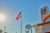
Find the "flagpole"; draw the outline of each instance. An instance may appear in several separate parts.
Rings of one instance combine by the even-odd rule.
[[[19,33],[22,33],[22,17],[21,19],[21,23],[20,21],[21,27],[21,32]]]
[[[16,20],[20,21],[20,33],[22,33],[22,17],[21,12],[19,12],[16,18]]]

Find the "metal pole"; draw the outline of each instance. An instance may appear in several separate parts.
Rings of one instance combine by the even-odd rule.
[[[6,26],[4,26],[4,32],[6,32]]]
[[[21,23],[21,32],[19,33],[22,33],[22,19],[20,23]]]
[[[16,33],[18,33],[18,20],[17,22],[16,29]]]
[[[32,33],[32,27],[31,29],[31,33]]]
[[[1,23],[0,25],[2,30],[2,28],[3,28]]]

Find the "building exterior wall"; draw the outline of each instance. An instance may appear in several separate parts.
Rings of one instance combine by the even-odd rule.
[[[47,28],[50,26],[50,23],[42,25],[37,26],[39,25],[35,26],[35,30],[37,31],[34,32],[39,33],[41,33]]]
[[[35,30],[36,29],[35,33],[36,32],[37,33],[41,33],[43,28],[43,26],[36,26]]]

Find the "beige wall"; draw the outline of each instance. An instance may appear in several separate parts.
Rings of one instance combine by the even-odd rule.
[[[45,29],[50,26],[50,22],[49,24],[39,25],[40,26],[35,26],[36,31],[34,32],[39,33],[40,33]]]

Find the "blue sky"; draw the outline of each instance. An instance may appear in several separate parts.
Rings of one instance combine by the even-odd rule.
[[[0,9],[3,11],[0,11],[1,12],[5,13],[7,16],[6,25],[5,23],[6,27],[6,31],[9,33],[16,33],[17,30],[17,33],[20,33],[20,21],[17,25],[16,21],[17,23],[16,18],[16,13],[19,9],[20,10],[23,12],[23,18],[24,16],[23,21],[23,32],[25,32],[25,25],[30,24],[34,24],[32,25],[37,24],[41,22],[40,13],[40,8],[46,5],[49,7],[50,10],[50,0],[0,0]],[[34,31],[36,30],[33,29],[33,32],[36,33]],[[5,10],[5,11],[4,12],[4,10]]]

